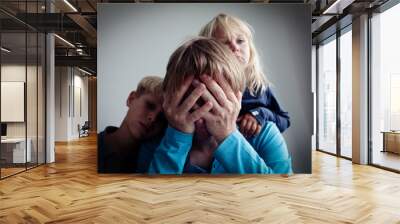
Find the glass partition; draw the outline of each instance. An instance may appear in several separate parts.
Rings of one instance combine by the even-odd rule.
[[[27,165],[28,169],[34,167],[38,165],[38,71],[38,61],[39,63],[38,46],[39,38],[37,30],[31,29],[27,29],[27,39],[28,57],[27,66],[28,66],[27,81],[27,142],[29,142],[32,151],[31,156],[31,161]],[[25,12],[32,14],[41,12],[41,6],[38,1],[27,1],[27,7]],[[34,24],[38,24],[39,20],[37,16],[34,16],[28,20]]]
[[[317,54],[318,54],[318,127],[318,149],[327,152],[336,154],[336,84],[336,36],[333,36],[319,45]]]
[[[45,35],[35,28],[17,19],[10,14],[0,13],[0,41],[1,51],[0,64],[1,68],[0,79],[1,84],[0,88],[1,92],[0,106],[1,116],[0,173],[0,178],[4,178],[37,166],[37,165],[45,163],[45,61],[46,57],[45,46],[46,42]],[[44,1],[9,1],[7,2],[2,2],[0,6],[16,10],[17,16],[23,16],[25,12],[32,13],[39,13],[43,12]]]
[[[26,107],[27,115],[27,150],[31,152],[30,155],[30,159],[27,164],[28,168],[36,166],[38,162],[38,143],[37,138],[38,126],[37,122],[38,122],[37,116],[38,118],[37,108],[38,104],[37,100],[38,96],[38,90],[37,86],[38,72],[38,36],[37,32],[28,32],[27,35],[27,79],[26,83],[27,89]]]
[[[26,137],[26,112],[25,108],[26,98],[26,81],[27,69],[26,61],[27,57],[26,36],[26,32],[4,33],[1,34],[1,79],[1,104],[0,108],[1,112],[2,134],[1,145],[1,175],[4,177],[20,172],[26,169],[26,162],[30,162],[31,154],[30,150],[26,150],[27,146]]]
[[[400,51],[400,34],[398,31],[398,24],[400,20],[400,3],[381,13],[374,15],[371,19],[372,48],[371,95],[371,127],[372,147],[371,162],[376,165],[400,171],[400,64],[398,55]]]
[[[340,154],[345,157],[352,158],[352,37],[351,26],[349,26],[340,37],[340,140]]]
[[[37,149],[38,147],[37,154],[38,152],[37,160],[38,164],[44,164],[46,160],[45,143],[45,95],[46,91],[45,90],[46,86],[45,81],[46,81],[45,76],[46,54],[45,47],[46,43],[45,34],[41,33],[38,33],[38,63],[37,68],[38,72],[37,75],[37,103],[38,101],[37,110],[37,127],[38,131],[37,138]]]

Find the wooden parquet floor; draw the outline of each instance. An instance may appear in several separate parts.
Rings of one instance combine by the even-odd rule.
[[[368,166],[353,165],[350,161],[336,158],[319,152],[313,152],[313,175],[294,175],[288,178],[277,176],[188,176],[183,177],[169,176],[160,177],[125,174],[96,174],[96,140],[94,136],[73,142],[56,145],[56,163],[42,166],[0,181],[0,223],[374,223],[400,223],[400,175]]]

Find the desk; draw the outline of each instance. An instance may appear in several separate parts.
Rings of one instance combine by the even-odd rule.
[[[398,154],[400,154],[400,131],[385,131],[380,133],[383,133],[383,152],[390,152]]]
[[[7,138],[5,139],[1,139],[1,154],[2,158],[6,160],[6,162],[11,163],[20,163],[31,162],[31,145],[32,143],[30,138],[27,138],[27,139],[26,143],[24,138]],[[26,152],[25,149],[25,145],[27,145],[26,149]]]

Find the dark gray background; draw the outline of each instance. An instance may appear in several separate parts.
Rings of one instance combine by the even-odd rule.
[[[199,3],[131,4],[106,4],[98,5],[98,128],[99,132],[109,125],[119,126],[126,112],[125,101],[130,91],[136,88],[138,81],[145,76],[152,75],[164,76],[169,57],[176,48],[185,41],[197,35],[201,27],[219,13],[226,13],[236,16],[249,23],[255,31],[255,44],[260,56],[264,71],[273,85],[272,88],[282,107],[289,112],[292,125],[284,134],[289,150],[292,154],[294,173],[311,173],[311,140],[313,124],[313,99],[311,91],[311,10],[308,5],[300,4],[231,4],[217,3],[211,4]]]

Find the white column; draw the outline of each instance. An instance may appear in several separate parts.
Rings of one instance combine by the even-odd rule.
[[[47,64],[46,71],[46,105],[47,103],[46,110],[46,152],[46,163],[51,163],[55,161],[55,147],[54,143],[55,127],[55,51],[54,34],[47,34],[46,39],[46,50],[47,48],[46,57]]]
[[[55,45],[54,34],[50,33],[46,35],[46,97],[46,163],[50,163],[55,162],[55,146],[54,142],[55,130]],[[46,1],[47,12],[54,12],[54,6],[51,1]]]
[[[352,161],[359,164],[368,164],[368,81],[368,63],[367,59],[368,55],[368,15],[362,15],[354,19],[353,18],[352,31],[352,60],[353,64],[352,69],[352,93],[353,97],[352,104]]]

